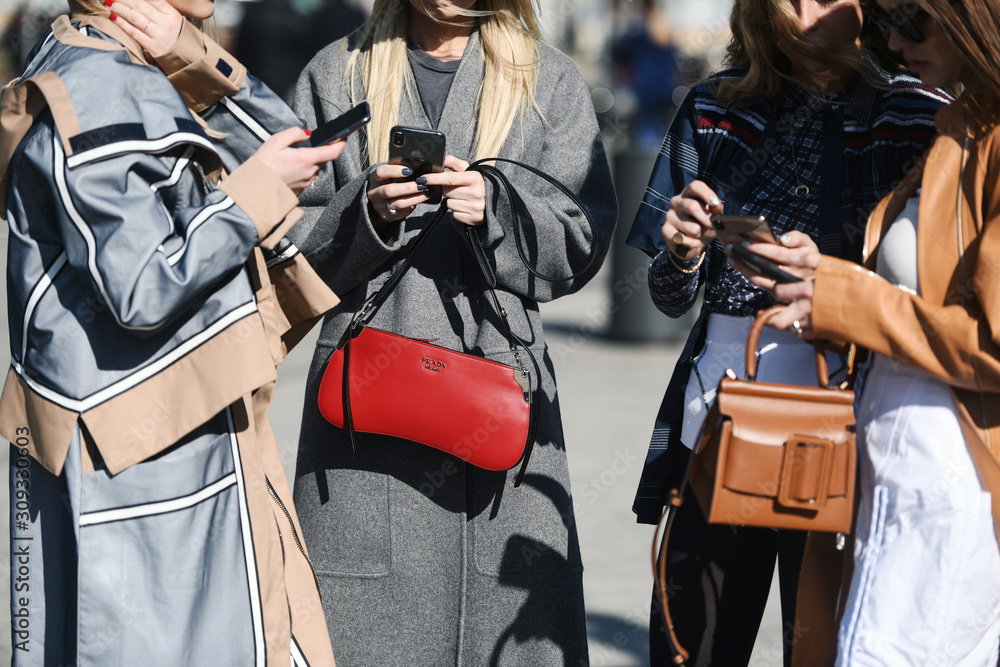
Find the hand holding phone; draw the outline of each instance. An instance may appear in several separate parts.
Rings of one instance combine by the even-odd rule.
[[[755,271],[780,283],[789,283],[800,282],[801,279],[787,272],[768,259],[749,250],[741,245],[728,244],[723,246],[729,255],[741,261]]]
[[[728,244],[739,245],[744,241],[780,244],[768,221],[764,216],[746,216],[716,214],[709,216],[717,237],[725,248]]]
[[[371,119],[370,107],[367,102],[363,102],[335,118],[317,127],[306,141],[301,142],[295,147],[318,147],[348,136],[368,123]]]
[[[782,269],[768,259],[750,251],[741,244],[748,242],[760,242],[781,245],[765,216],[747,216],[712,214],[710,219],[717,236],[727,254],[738,259],[754,270],[780,283],[798,282],[800,279]]]
[[[411,181],[424,174],[442,172],[445,158],[445,135],[439,131],[399,126],[394,126],[390,131],[389,164],[402,165],[411,169],[414,174],[402,180]],[[427,192],[427,202],[434,204],[441,201],[441,187],[432,186]]]

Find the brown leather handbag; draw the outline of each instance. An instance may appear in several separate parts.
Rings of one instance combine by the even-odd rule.
[[[785,308],[779,305],[760,314],[749,332],[746,354],[747,379],[737,379],[730,371],[720,383],[715,400],[701,429],[698,452],[689,458],[688,470],[679,486],[670,490],[667,506],[654,537],[653,558],[655,586],[662,608],[668,641],[675,653],[674,664],[685,665],[688,655],[676,639],[668,606],[666,562],[668,538],[675,514],[683,501],[686,484],[690,485],[709,523],[849,533],[853,518],[857,458],[853,392],[845,387],[829,388],[828,368],[823,350],[816,345],[818,387],[756,382],[757,350],[760,335],[768,320]]]
[[[747,379],[723,378],[704,425],[689,482],[708,521],[714,523],[849,533],[853,516],[857,449],[855,433],[854,392],[845,388],[829,388],[828,368],[824,351],[816,345],[818,388],[755,382],[758,340],[765,323],[784,308],[779,305],[760,314],[749,333],[746,354]]]

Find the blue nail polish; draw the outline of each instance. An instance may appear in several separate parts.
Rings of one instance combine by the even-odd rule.
[[[422,176],[415,178],[416,183],[421,184],[426,184],[427,182],[426,177]]]
[[[404,168],[402,172],[403,176],[409,176],[413,174],[412,169],[408,168]]]
[[[424,184],[418,184],[418,191],[425,191],[429,189],[429,186],[428,186]]]

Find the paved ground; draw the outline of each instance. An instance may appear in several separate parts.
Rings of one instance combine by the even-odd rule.
[[[636,524],[630,509],[655,411],[680,348],[676,343],[629,344],[611,341],[605,335],[618,304],[611,300],[616,283],[610,265],[582,292],[541,307],[557,375],[585,570],[585,585],[592,664],[596,667],[635,667],[648,664],[648,603],[651,587],[650,551],[653,528]],[[271,418],[288,468],[293,466],[305,376],[311,351],[310,338],[291,354],[282,367]],[[754,667],[780,666],[780,622],[775,608],[769,606],[752,663]],[[8,552],[0,549],[0,628],[7,625]],[[5,662],[10,650],[9,633],[0,631],[0,661]],[[0,505],[6,497],[6,476],[0,476]],[[0,349],[6,349],[6,326],[0,327]],[[0,512],[0,531],[6,532],[6,509]],[[0,238],[0,264],[6,255],[5,237]],[[645,294],[628,292],[630,298],[646,299]],[[0,290],[4,313],[6,291]]]

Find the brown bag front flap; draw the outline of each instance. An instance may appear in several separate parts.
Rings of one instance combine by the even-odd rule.
[[[853,512],[856,463],[854,400],[853,391],[827,388],[825,381],[818,387],[777,384],[725,378],[720,382],[715,400],[705,420],[689,482],[709,522],[792,529],[844,532],[850,529]],[[758,317],[748,343],[748,376],[752,378],[751,357],[764,322],[777,311],[771,309]],[[817,372],[822,382],[826,368],[817,349]]]
[[[855,423],[853,411],[854,395],[851,390],[837,390],[722,379],[716,398],[719,414],[733,422],[733,435],[743,440],[760,444],[780,446],[794,433],[829,439],[837,445],[845,444]]]
[[[786,446],[764,445],[733,436],[729,439],[728,458],[722,483],[730,490],[750,494],[772,497],[778,497],[781,474],[785,464]],[[824,455],[821,447],[805,445],[793,446],[791,477],[789,485],[790,496],[796,500],[807,501],[818,497],[824,482],[821,478]],[[848,475],[853,473],[848,448],[855,447],[853,441],[833,446],[833,458],[827,497],[843,497],[848,491]]]
[[[852,515],[856,461],[853,406],[853,392],[846,391],[723,379],[708,415],[689,483],[710,523],[729,523],[770,527],[841,532],[849,529]]]

